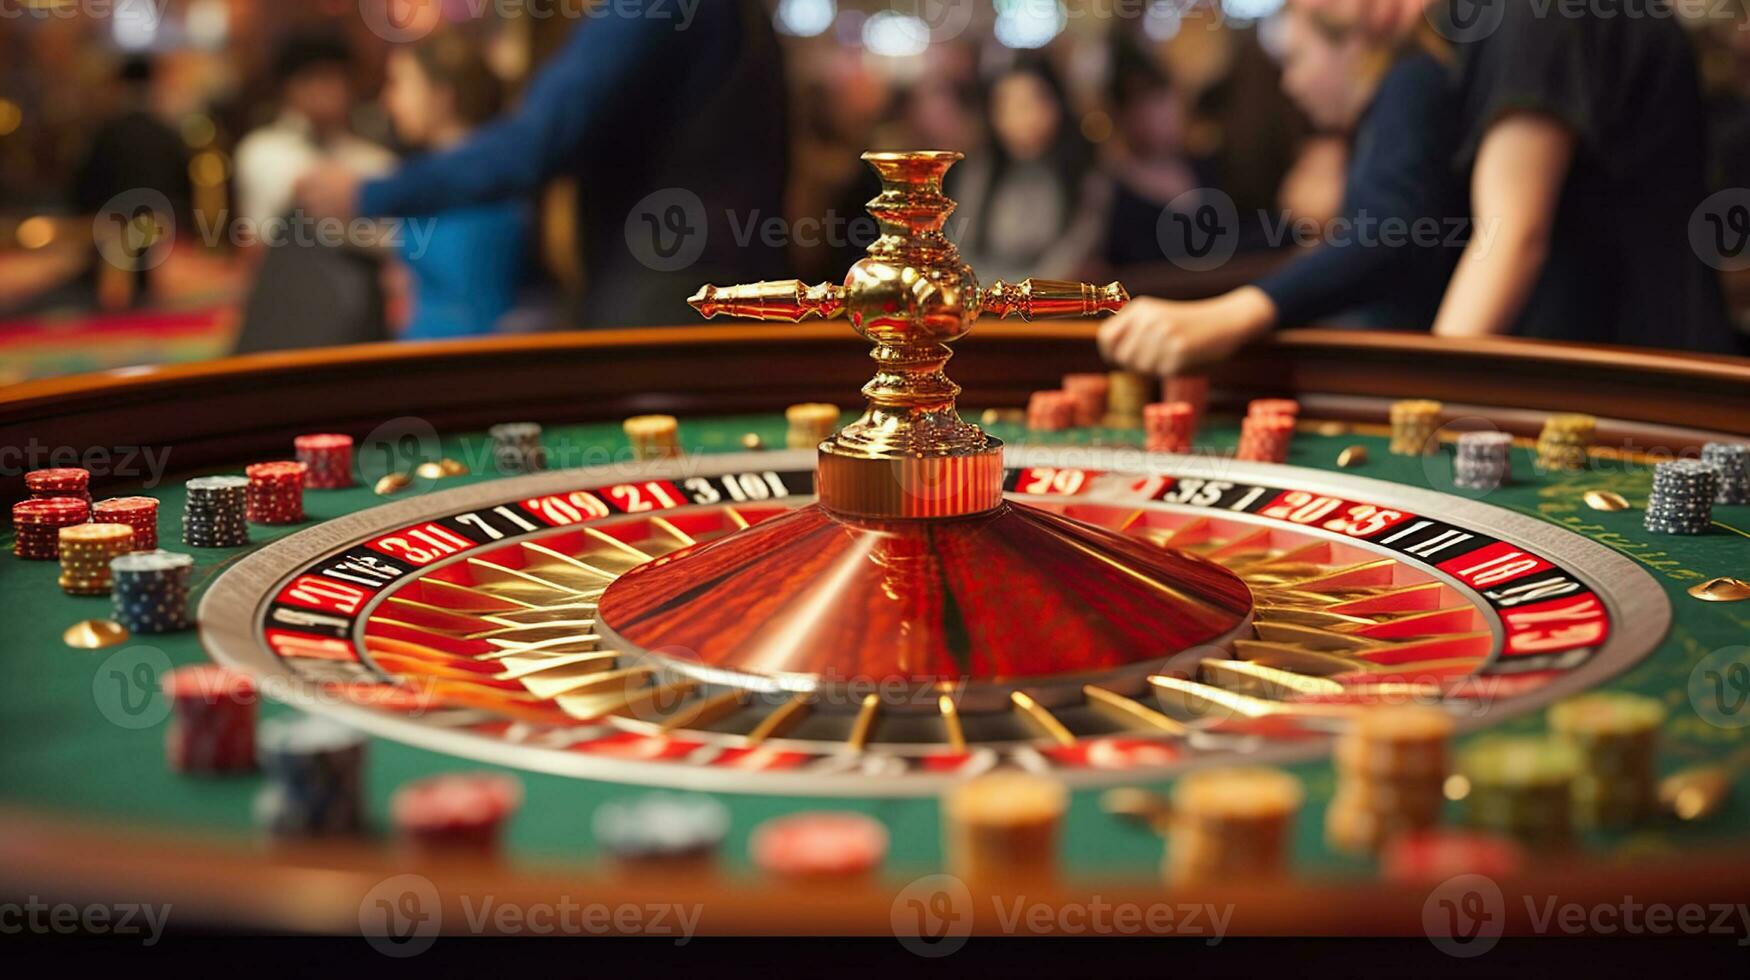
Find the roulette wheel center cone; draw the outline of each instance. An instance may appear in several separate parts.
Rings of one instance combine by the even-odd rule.
[[[942,179],[958,152],[865,153],[884,189],[868,206],[883,232],[840,284],[781,281],[702,289],[690,301],[706,318],[721,314],[780,321],[842,317],[873,346],[876,375],[865,387],[866,413],[819,446],[817,505],[637,567],[607,587],[599,608],[604,634],[651,653],[686,673],[757,690],[866,692],[880,693],[884,704],[934,710],[937,690],[964,683],[963,698],[1008,697],[1026,686],[1029,697],[1080,697],[1081,679],[1136,685],[1174,653],[1225,639],[1248,622],[1251,595],[1240,579],[1213,564],[1003,499],[1002,443],[959,415],[955,401],[960,388],[945,375],[951,343],[967,335],[982,314],[1023,319],[1094,316],[1119,310],[1129,297],[1122,286],[1031,279],[983,287],[941,230],[956,205],[942,193]]]

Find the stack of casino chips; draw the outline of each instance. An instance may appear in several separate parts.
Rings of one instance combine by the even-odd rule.
[[[1571,837],[1573,788],[1581,769],[1581,757],[1568,742],[1541,736],[1495,736],[1477,742],[1461,755],[1457,768],[1468,784],[1466,811],[1470,825],[1510,836],[1531,846],[1561,845]]]
[[[631,446],[634,458],[641,461],[655,460],[675,457],[680,454],[678,435],[678,419],[668,415],[646,415],[627,418],[623,424],[623,430]]]
[[[111,559],[110,566],[112,584],[112,619],[133,634],[151,634],[171,632],[189,628],[188,608],[194,560],[191,556],[159,550],[137,551]]]
[[[1716,465],[1720,471],[1719,485],[1714,500],[1716,504],[1739,505],[1750,503],[1750,444],[1709,442],[1702,448],[1701,461]]]
[[[29,560],[56,560],[59,556],[59,535],[62,528],[86,523],[90,516],[89,505],[83,500],[71,497],[52,497],[21,501],[13,505],[11,513],[15,533],[14,552],[17,557]]]
[[[319,433],[296,436],[294,443],[296,460],[305,466],[305,486],[309,489],[340,489],[354,485],[353,466],[354,442],[351,436],[341,434]]]
[[[1168,377],[1163,380],[1162,401],[1168,403],[1181,402],[1191,405],[1193,409],[1193,430],[1200,428],[1207,410],[1210,383],[1207,376],[1180,375]]]
[[[111,591],[111,560],[132,550],[133,531],[130,526],[119,524],[80,524],[59,529],[60,587],[69,595],[105,595]]]
[[[190,479],[186,485],[186,499],[183,517],[183,544],[192,547],[217,548],[239,547],[248,544],[248,503],[250,479],[230,475]]]
[[[541,443],[543,428],[536,422],[512,422],[494,425],[489,430],[494,460],[499,471],[506,474],[534,473],[545,469],[546,462],[545,451]]]
[[[1721,471],[1716,464],[1694,459],[1676,459],[1657,464],[1653,474],[1651,494],[1645,511],[1643,523],[1646,530],[1658,533],[1690,535],[1706,534],[1711,528],[1713,503],[1719,491]]]
[[[1030,396],[1027,408],[1027,428],[1032,431],[1062,431],[1072,428],[1075,423],[1077,407],[1073,395],[1061,390],[1036,391]]]
[[[1070,395],[1075,405],[1075,425],[1081,427],[1101,426],[1107,413],[1110,378],[1105,374],[1090,373],[1064,375],[1061,389]]]
[[[247,467],[246,515],[248,522],[267,525],[283,525],[299,523],[305,520],[303,495],[307,470],[303,463],[292,461],[276,461],[253,464]]]
[[[1263,767],[1197,770],[1181,778],[1173,793],[1165,871],[1169,884],[1180,886],[1267,880],[1286,874],[1292,850],[1294,820],[1304,796],[1299,780],[1284,772]]]
[[[1355,854],[1373,853],[1395,836],[1433,828],[1438,822],[1445,802],[1443,789],[1448,773],[1448,750],[1454,727],[1451,717],[1437,708],[1406,705],[1380,708],[1357,716],[1337,740],[1334,756],[1338,780],[1337,790],[1326,811],[1326,838],[1334,849]]]
[[[1191,451],[1196,431],[1196,411],[1193,405],[1185,402],[1166,402],[1146,405],[1144,416],[1146,435],[1146,448],[1152,452],[1187,453]]]
[[[166,759],[172,771],[193,774],[220,774],[252,771],[256,765],[255,739],[257,694],[248,676],[210,663],[178,668],[161,679],[161,687],[173,711],[166,733]]]
[[[1586,469],[1589,451],[1595,439],[1596,419],[1590,415],[1578,414],[1557,414],[1547,418],[1536,443],[1538,469],[1545,471],[1574,471]]]
[[[256,825],[279,837],[298,837],[349,835],[359,833],[365,824],[364,770],[366,738],[343,724],[313,716],[301,715],[263,722],[257,734],[256,760],[266,780],[253,802]]]
[[[1554,736],[1572,746],[1580,758],[1580,772],[1573,785],[1573,803],[1576,820],[1585,826],[1618,829],[1632,826],[1649,818],[1655,812],[1658,792],[1656,766],[1659,732],[1667,714],[1661,702],[1634,694],[1601,692],[1571,698],[1552,707],[1547,716]]]
[[[702,795],[656,792],[622,800],[610,801],[597,808],[592,819],[594,841],[603,854],[618,862],[642,864],[672,864],[708,860],[717,853],[728,833],[730,822],[728,810],[715,799]]]
[[[1060,831],[1070,798],[1062,783],[1041,775],[1018,772],[997,772],[975,778],[952,789],[942,804],[944,843],[950,873],[984,888],[1048,884],[1056,878]]]
[[[885,827],[872,817],[855,812],[809,811],[771,819],[755,828],[749,842],[750,855],[755,866],[768,875],[787,878],[847,878],[872,874],[880,867],[887,854],[889,839]]]
[[[1431,455],[1440,451],[1437,433],[1443,406],[1442,402],[1427,400],[1406,400],[1393,403],[1390,409],[1391,434],[1389,452],[1400,455]]]
[[[90,472],[81,468],[52,468],[26,473],[24,478],[27,489],[35,500],[59,497],[77,498],[89,504],[91,497],[89,490]]]
[[[1143,424],[1144,407],[1161,399],[1156,398],[1157,380],[1149,375],[1119,371],[1108,374],[1107,411],[1106,426],[1112,428],[1140,428]]]
[[[486,855],[497,851],[504,826],[519,808],[523,796],[521,783],[512,776],[478,772],[445,774],[404,784],[395,791],[390,802],[391,818],[400,841],[414,851],[427,854]]]
[[[126,524],[134,529],[133,547],[135,551],[151,551],[158,547],[157,523],[159,503],[155,498],[140,496],[105,499],[94,504],[91,511],[93,522]]]
[[[1462,433],[1458,436],[1454,459],[1454,482],[1456,486],[1478,490],[1493,490],[1510,480],[1513,439],[1509,433],[1493,430]]]
[[[804,403],[787,407],[785,414],[788,426],[786,444],[791,449],[813,449],[832,436],[837,428],[841,413],[837,405],[818,403]]]
[[[1300,409],[1298,401],[1292,399],[1278,398],[1253,399],[1248,403],[1247,416],[1286,416],[1292,419],[1298,420]]]
[[[1286,461],[1295,430],[1296,420],[1291,415],[1249,414],[1242,422],[1236,458],[1243,461],[1282,463]]]

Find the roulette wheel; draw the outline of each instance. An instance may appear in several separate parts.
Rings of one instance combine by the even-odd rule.
[[[1108,413],[1049,427],[1011,408],[1071,372],[1098,372],[1091,318],[1123,304],[1123,287],[1041,281],[981,286],[940,236],[947,154],[876,154],[883,238],[842,284],[767,283],[702,289],[699,312],[780,321],[305,352],[18,385],[0,397],[0,430],[19,452],[10,498],[57,452],[85,466],[100,494],[154,496],[164,514],[194,513],[191,562],[192,630],[118,632],[103,598],[66,593],[43,565],[8,560],[10,717],[24,721],[3,760],[5,888],[87,902],[125,891],[171,901],[197,925],[359,934],[386,893],[422,907],[412,933],[469,932],[463,902],[486,891],[531,908],[585,882],[618,905],[696,905],[699,933],[862,933],[915,942],[933,927],[904,917],[948,894],[950,933],[1015,931],[986,901],[991,863],[1030,870],[1029,899],[1058,910],[1091,902],[1224,901],[1232,933],[1451,936],[1424,918],[1455,878],[1486,874],[1499,933],[1539,931],[1520,895],[1704,905],[1739,901],[1750,876],[1742,809],[1749,722],[1744,567],[1750,508],[1723,502],[1699,520],[1681,472],[1654,465],[1750,431],[1750,365],[1729,359],[1498,340],[1451,349],[1425,337],[1319,330],[1286,333],[1214,373],[1191,445],[1155,452],[1136,394],[1157,379],[1108,378]],[[263,836],[259,774],[193,779],[163,766],[165,739],[184,749],[169,676],[211,660],[261,701],[260,768],[319,743],[351,791],[341,833]],[[1355,849],[1339,828],[1359,772],[1403,777],[1344,755],[1345,739],[1408,707],[1438,715],[1467,765],[1437,769],[1424,834]],[[1568,824],[1570,783],[1533,777],[1605,759],[1607,747],[1662,782],[1626,820]],[[486,795],[502,824],[491,847],[455,848],[431,810]],[[1267,841],[1229,825],[1183,825],[1225,795],[1274,819]],[[225,482],[248,465],[347,444],[351,461],[312,454],[300,502],[279,465]],[[1244,874],[1184,877],[1194,846],[1243,860]],[[221,510],[272,473],[238,544]],[[643,861],[659,826],[683,839],[686,863]],[[1584,764],[1561,757],[1545,728],[1593,738]],[[787,405],[838,404],[863,382],[864,410],[776,414]],[[1548,845],[1540,802],[1553,784],[1564,833]],[[361,738],[297,730],[303,716],[339,723]],[[1475,468],[1499,457],[1512,474],[1477,486]],[[652,787],[688,794],[659,804],[625,802]],[[1249,460],[1261,428],[1291,434]],[[645,920],[602,930],[656,932]]]

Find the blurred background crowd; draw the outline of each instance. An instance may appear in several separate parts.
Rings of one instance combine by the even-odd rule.
[[[686,211],[659,197],[626,200],[632,182],[607,165],[559,168],[482,163],[500,193],[479,192],[432,223],[389,227],[357,218],[356,195],[416,196],[415,189],[308,185],[325,167],[368,179],[414,157],[459,147],[476,131],[545,97],[596,121],[574,139],[641,169],[641,150],[691,126],[693,173],[674,179],[717,207],[709,177],[752,165],[775,192],[725,201],[742,236],[773,254],[759,273],[837,280],[875,234],[862,206],[877,188],[858,155],[869,148],[962,150],[948,190],[962,205],[949,229],[980,277],[1123,278],[1134,292],[1178,298],[1210,296],[1259,276],[1296,248],[1280,219],[1317,226],[1336,214],[1343,198],[1346,141],[1309,123],[1282,92],[1278,0],[643,0],[646,16],[723,6],[746,16],[722,87],[694,78],[670,94],[647,72],[605,92],[530,92],[530,81],[570,46],[573,33],[611,29],[588,0],[312,0],[269,4],[252,0],[0,0],[0,380],[259,349],[390,338],[431,339],[520,331],[691,322],[684,295],[719,271],[708,254],[642,287],[591,250],[593,236],[624,224],[628,241]],[[1699,54],[1708,107],[1711,187],[1750,187],[1750,39],[1743,0],[1719,0],[1686,25]],[[1162,219],[1218,199],[1244,217],[1230,258],[1177,254]],[[632,51],[666,78],[708,66],[703,50],[672,48],[674,61]],[[533,139],[532,160],[560,122],[501,137]],[[1727,288],[1736,316],[1743,317],[1744,289]]]

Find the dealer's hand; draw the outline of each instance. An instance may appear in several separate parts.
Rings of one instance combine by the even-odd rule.
[[[1101,353],[1109,362],[1132,371],[1160,376],[1184,373],[1225,360],[1245,344],[1267,333],[1276,319],[1275,305],[1263,291],[1249,285],[1212,299],[1193,301],[1172,301],[1143,297],[1134,299],[1101,326],[1098,337]]]
[[[297,201],[307,214],[319,218],[336,218],[349,221],[356,216],[359,188],[362,178],[353,170],[337,163],[322,163],[301,178],[294,187]]]

